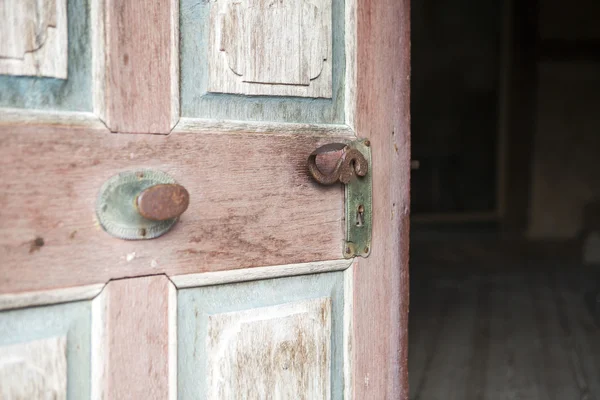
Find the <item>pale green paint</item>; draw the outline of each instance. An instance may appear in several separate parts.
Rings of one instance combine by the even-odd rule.
[[[333,18],[332,25],[333,63],[332,67],[333,99],[317,99],[296,97],[252,96],[207,93],[208,79],[208,49],[210,2],[205,0],[180,0],[180,51],[181,113],[183,117],[263,121],[312,123],[344,123],[344,81],[345,71],[344,26],[344,0],[332,0],[332,10]]]
[[[0,312],[0,346],[10,345],[59,336],[67,336],[67,399],[80,399],[89,398],[91,394],[90,388],[91,366],[91,301],[82,301],[55,305],[20,309]]]
[[[34,109],[78,111],[92,111],[92,101],[91,86],[92,82],[91,61],[90,9],[89,0],[69,0],[67,9],[68,15],[68,80],[43,77],[19,76],[0,75],[0,107],[8,107]]]
[[[344,272],[327,273],[203,287],[178,290],[178,329],[178,399],[205,399],[206,387],[206,352],[205,343],[207,332],[208,315],[264,307],[325,297],[331,298],[332,304],[331,381],[332,389],[331,400],[343,399],[343,323],[344,297],[343,288]]]
[[[350,147],[359,151],[365,158],[368,164],[368,170],[366,175],[361,177],[356,174],[350,182],[345,185],[346,237],[345,247],[343,251],[345,258],[351,258],[357,256],[368,257],[371,250],[372,226],[372,216],[373,212],[372,205],[372,169],[370,145],[366,145],[368,139],[361,139],[353,141],[349,145]],[[359,207],[363,208],[362,218],[359,218]]]

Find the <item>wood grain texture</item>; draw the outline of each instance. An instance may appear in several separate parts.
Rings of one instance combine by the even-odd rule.
[[[415,271],[412,275],[409,354],[411,399],[420,400],[440,398],[468,400],[485,399],[597,399],[600,395],[600,373],[598,328],[591,313],[586,308],[583,299],[586,288],[597,279],[597,272],[574,264],[537,260],[533,262],[519,261],[492,268],[485,264],[475,263],[456,265],[437,263],[434,269],[418,260],[414,260]]]
[[[90,31],[90,36],[92,51],[92,97],[93,111],[98,118],[103,121],[107,120],[106,112],[107,102],[107,80],[106,82],[107,72],[106,25],[106,5],[105,0],[95,0],[91,2],[90,11],[90,18],[91,22]]]
[[[35,110],[12,108],[0,108],[0,127],[4,127],[8,128],[14,126],[55,126],[81,128],[88,128],[96,130],[103,130],[109,133],[105,125],[99,120],[95,114],[87,112],[46,111],[42,110]]]
[[[176,301],[175,290],[167,277],[162,275],[148,277],[111,281],[107,286],[103,294],[104,320],[95,321],[105,324],[98,327],[105,335],[97,341],[103,354],[95,359],[97,376],[103,379],[96,383],[100,386],[93,391],[95,398],[120,399],[142,398],[147,399],[171,399],[176,398],[177,385],[172,385],[173,368],[177,365],[171,363],[173,359],[170,353],[176,333],[171,323],[174,317],[170,313],[177,308],[171,303]],[[102,304],[96,309],[101,311]]]
[[[174,132],[170,135],[109,135],[105,131],[56,126],[8,126],[0,126],[0,169],[3,175],[4,189],[0,199],[0,293],[43,290],[100,283],[116,278],[163,273],[173,275],[304,262],[339,258],[341,253],[343,208],[343,188],[322,188],[311,180],[306,170],[307,156],[317,147],[327,142],[345,139],[329,135],[324,136],[276,134],[222,134]],[[100,228],[95,219],[95,206],[98,192],[105,181],[119,172],[151,167],[169,174],[189,191],[191,198],[189,208],[175,227],[166,236],[150,241],[126,241],[113,238]],[[39,279],[40,270],[44,270],[44,279]]]
[[[67,372],[66,337],[63,336],[16,344],[9,346],[0,346],[0,399],[44,399],[67,400]]]
[[[344,392],[344,373],[346,358],[344,335],[345,301],[350,294],[345,293],[344,272],[339,271],[219,285],[178,289],[178,371],[179,395],[181,400],[211,398],[208,374],[227,373],[235,377],[216,384],[230,388],[239,386],[236,377],[240,376],[240,382],[248,382],[248,376],[257,377],[256,368],[249,367],[237,372],[238,366],[247,362],[254,367],[260,354],[263,361],[258,368],[261,372],[266,369],[271,377],[278,379],[293,371],[298,372],[307,371],[297,363],[303,359],[311,372],[304,377],[294,376],[288,387],[279,389],[281,396],[269,396],[275,388],[274,384],[254,384],[246,393],[216,396],[220,399],[246,398],[251,399],[322,399],[324,395],[336,400],[348,399]],[[330,346],[330,377],[328,394],[320,392],[304,397],[284,392],[297,384],[297,379],[307,382],[315,377],[322,382],[320,386],[327,386],[323,372],[314,370],[315,365],[324,365],[319,359],[316,343],[326,343]],[[324,340],[323,333],[326,322],[322,319],[327,316],[327,304],[330,304],[330,342]],[[213,339],[209,333],[211,329],[218,337]],[[230,355],[236,351],[236,342],[239,358]],[[257,336],[265,334],[264,340],[256,340]],[[300,388],[299,393],[305,393],[308,387]],[[255,395],[258,390],[264,390],[263,395]],[[209,372],[209,357],[211,362],[210,368],[217,371]],[[254,352],[246,351],[253,345]],[[283,369],[287,364],[288,370]]]
[[[207,352],[207,399],[213,400],[241,398],[256,400],[269,398],[278,399],[302,399],[329,400],[331,396],[330,380],[331,376],[331,298],[325,297],[267,307],[255,308],[227,313],[208,315],[208,334],[206,338]]]
[[[33,110],[50,110],[92,112],[92,75],[91,71],[92,59],[92,48],[90,41],[90,7],[94,5],[97,0],[74,1],[64,1],[67,8],[68,21],[65,25],[68,39],[68,49],[64,49],[68,60],[64,61],[68,68],[68,79],[59,79],[42,76],[28,76],[6,75],[0,74],[0,107],[19,108]],[[35,0],[41,4],[46,0]],[[4,37],[0,33],[0,38]]]
[[[344,366],[343,370],[344,382],[344,399],[354,399],[353,390],[354,375],[353,370],[354,361],[353,344],[354,340],[353,333],[354,319],[353,321],[354,313],[353,297],[354,289],[354,270],[357,262],[353,261],[349,268],[344,271],[344,299],[343,336]]]
[[[108,340],[107,327],[107,304],[108,290],[103,290],[92,302],[90,327],[91,331],[90,338],[91,347],[92,349],[90,363],[91,376],[95,377],[91,380],[90,396],[91,400],[102,400],[106,399],[106,394],[107,370],[108,364],[106,361]]]
[[[263,0],[247,0],[242,2],[229,0],[219,0],[211,3],[209,54],[209,92],[285,96],[317,97],[332,98],[332,25],[331,0],[304,0],[289,2],[271,2]]]
[[[354,277],[354,395],[356,399],[408,399],[407,342],[409,210],[410,150],[410,111],[409,102],[410,80],[410,9],[408,0],[372,0],[357,2],[357,81],[356,132],[358,136],[370,138],[373,163],[373,226],[372,249],[370,257],[359,261]]]
[[[6,294],[0,295],[0,311],[4,310],[36,306],[62,303],[75,301],[92,299],[101,292],[105,284],[95,284],[86,286],[78,286],[54,290],[27,292],[19,294]]]
[[[179,1],[173,0],[148,3],[142,0],[105,0],[105,17],[106,74],[104,78],[105,107],[96,103],[95,109],[105,113],[104,117],[107,125],[113,132],[153,133],[169,133],[179,118],[179,44]],[[102,79],[102,74],[95,74],[96,79]]]
[[[315,124],[293,123],[282,123],[266,121],[245,121],[215,120],[188,118],[185,117],[180,119],[174,131],[179,132],[212,133],[222,132],[223,133],[236,133],[240,134],[255,133],[278,134],[299,134],[305,136],[332,136],[332,139],[344,137],[349,140],[355,139],[355,132],[347,126],[342,124]]]
[[[0,348],[13,348],[7,359],[0,356],[0,369],[4,369],[0,382],[0,387],[10,386],[11,380],[6,374],[33,378],[31,382],[49,381],[49,391],[55,391],[59,397],[66,391],[66,398],[89,398],[91,374],[90,367],[90,357],[92,353],[90,343],[91,301],[74,301],[72,302],[0,311]],[[30,393],[22,397],[14,396],[2,396],[0,389],[0,399],[52,399],[56,397],[40,397]],[[42,388],[37,384],[21,387],[25,391],[34,391]],[[66,375],[66,388],[60,377],[57,381],[56,377]],[[47,376],[41,380],[40,375]],[[55,371],[50,374],[49,369]]]
[[[345,270],[351,265],[351,261],[345,260],[337,260],[286,265],[281,265],[266,267],[258,267],[247,269],[241,269],[235,270],[171,276],[171,280],[178,289],[183,288],[196,287],[220,284],[232,283],[277,278]]]
[[[345,94],[344,98],[345,102],[344,110],[345,118],[345,123],[350,129],[355,130],[355,123],[356,103],[357,99],[356,95],[357,83],[357,49],[356,45],[357,35],[357,17],[356,13],[358,0],[346,0],[344,12],[345,14],[345,68]]]
[[[0,74],[44,76],[62,79],[66,79],[68,74],[67,0],[3,0],[0,4],[0,55]]]
[[[273,96],[248,96],[224,93],[213,93],[209,87],[209,63],[213,60],[209,49],[211,41],[217,39],[210,28],[211,20],[211,10],[224,0],[201,2],[194,0],[181,0],[181,114],[186,117],[231,120],[269,121],[295,123],[344,123],[345,71],[344,38],[345,34],[344,7],[344,0],[328,0],[322,3],[321,0],[279,1],[271,4],[281,4],[295,7],[303,2],[321,8],[320,4],[327,4],[331,8],[330,21],[330,44],[326,50],[331,52],[331,76],[331,98],[318,98],[282,96],[285,92],[297,96],[303,92],[307,94],[311,86],[306,89],[297,85],[260,85],[266,88],[273,86],[271,90]],[[236,2],[243,5],[259,3],[255,0]],[[310,50],[314,45],[310,44],[305,47]],[[322,75],[328,66],[324,64]],[[220,57],[224,57],[225,53],[220,51]],[[260,84],[246,84],[253,87]],[[243,93],[250,93],[245,88]],[[278,65],[278,70],[284,70]]]

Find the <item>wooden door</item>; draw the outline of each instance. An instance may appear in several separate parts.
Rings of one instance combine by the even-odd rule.
[[[4,0],[0,5],[0,173],[0,398],[115,399],[407,399],[406,335],[408,304],[407,280],[409,209],[409,0],[213,0],[148,1],[136,0]],[[125,240],[108,234],[97,210],[101,187],[114,176],[151,170],[166,174],[189,191],[190,205],[169,232],[155,239]],[[344,193],[341,185],[320,186],[307,174],[307,156],[322,144],[352,141],[358,137],[370,139],[373,164],[373,238],[369,258],[344,259]]]

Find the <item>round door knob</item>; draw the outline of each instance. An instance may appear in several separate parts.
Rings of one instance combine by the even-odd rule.
[[[189,203],[189,193],[184,187],[178,184],[157,184],[142,191],[138,196],[136,200],[137,209],[144,218],[154,221],[163,221],[179,217],[184,212],[187,210]]]
[[[171,177],[163,172],[154,170],[139,170],[122,172],[106,181],[100,190],[96,206],[96,213],[99,224],[107,233],[120,239],[137,240],[157,238],[170,230],[178,221],[181,214],[185,212],[189,205],[190,197],[188,191]]]

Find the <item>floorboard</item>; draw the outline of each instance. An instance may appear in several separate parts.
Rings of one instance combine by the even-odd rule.
[[[411,305],[409,331],[409,354],[410,400],[460,399],[469,400],[539,399],[560,400],[585,400],[600,399],[600,330],[585,305],[583,294],[592,286],[598,274],[592,269],[572,264],[558,266],[549,261],[518,263],[511,259],[511,266],[488,268],[484,265],[433,265],[419,264],[419,259],[411,261]]]

